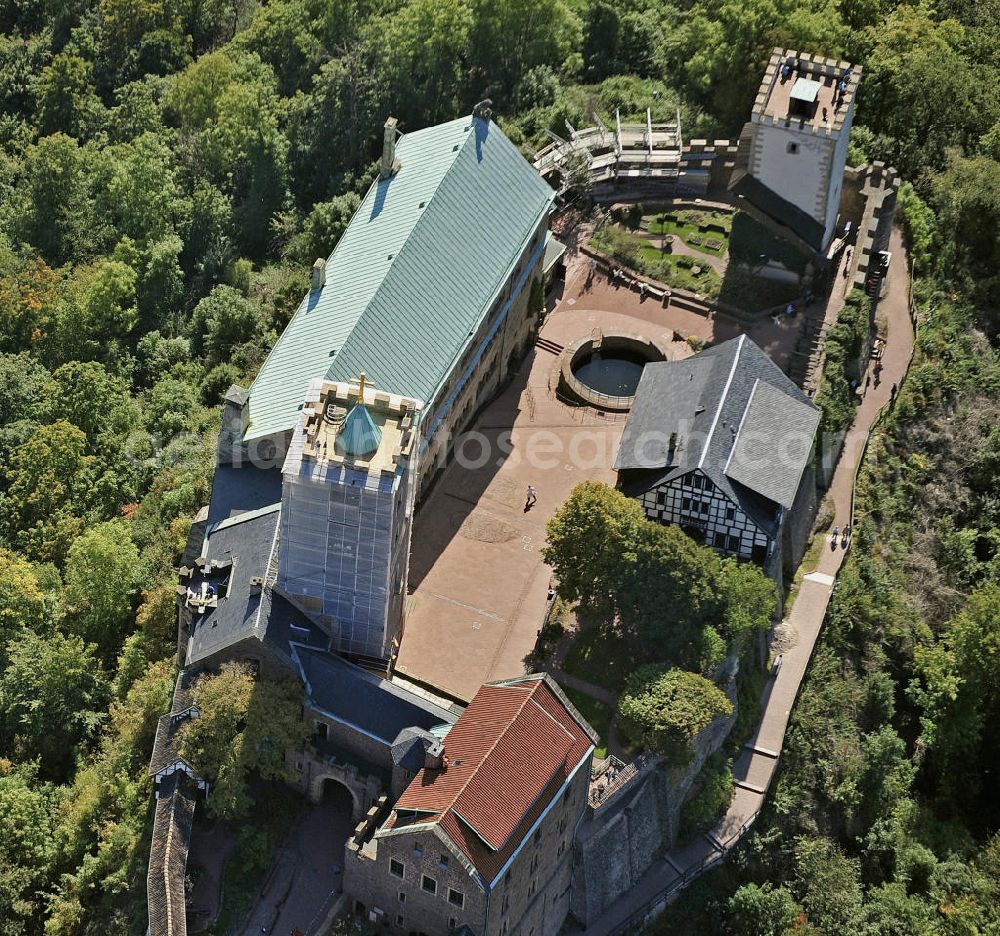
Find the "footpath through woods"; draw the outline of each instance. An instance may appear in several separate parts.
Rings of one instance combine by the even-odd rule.
[[[781,628],[781,662],[776,674],[769,679],[762,694],[760,722],[733,767],[735,793],[727,811],[714,828],[655,862],[643,878],[585,931],[586,936],[607,936],[634,927],[696,877],[721,860],[751,826],[762,807],[777,767],[790,713],[816,643],[839,570],[847,553],[839,541],[833,547],[826,531],[818,565],[802,577],[801,586]],[[893,401],[893,388],[901,385],[912,357],[914,334],[910,313],[906,256],[898,229],[893,230],[890,247],[895,262],[889,267],[887,295],[878,302],[878,316],[886,321],[886,340],[880,384],[876,388],[874,374],[848,434],[826,498],[835,516],[831,526],[843,530],[850,523],[855,476],[870,432],[877,423],[884,408]],[[843,304],[838,275],[829,302]]]

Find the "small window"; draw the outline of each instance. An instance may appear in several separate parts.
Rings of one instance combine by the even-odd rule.
[[[390,873],[400,878],[404,878],[404,863],[396,859],[390,859]],[[400,900],[406,899],[402,894]]]
[[[404,918],[402,914],[398,914],[396,917],[396,925],[402,927],[404,924]]]
[[[419,845],[415,844],[413,848],[414,854],[419,857],[423,855],[423,850]]]
[[[324,722],[317,721],[315,724],[315,737],[319,740],[326,740],[328,737],[328,725]]]
[[[714,535],[713,544],[715,548],[721,549],[725,549],[726,545],[726,533],[716,532]]]
[[[738,552],[740,548],[740,538],[737,536],[728,536],[728,550],[734,552]]]
[[[683,498],[682,503],[682,511],[691,511],[691,498]]]
[[[448,899],[449,903],[457,907],[462,908],[464,907],[464,894],[460,891],[450,888],[448,890]]]
[[[452,917],[453,918],[449,918],[448,927],[449,931],[454,931],[457,927],[457,919]]]
[[[789,142],[786,148],[786,152],[790,154],[797,154],[799,151],[799,144],[795,142]]]
[[[703,485],[702,482],[702,478],[699,474],[692,477],[691,482],[692,486],[696,489],[701,490]]]
[[[426,875],[422,875],[422,890],[430,894],[436,894],[437,883],[436,880]]]
[[[704,485],[704,490],[707,492],[713,492],[715,489],[713,482],[707,477],[703,479]]]
[[[726,509],[726,521],[735,521],[736,509],[731,507]]]
[[[448,855],[442,854],[439,857],[439,863],[441,868],[448,869],[450,860]]]
[[[706,502],[699,502],[698,506],[699,512],[703,515],[707,515],[709,512],[709,504]]]

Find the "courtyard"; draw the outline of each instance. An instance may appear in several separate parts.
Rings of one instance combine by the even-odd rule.
[[[680,200],[647,212],[641,204],[613,208],[609,215],[597,224],[590,238],[590,245],[622,265],[663,284],[718,302],[750,315],[798,301],[803,293],[802,278],[807,272],[807,259],[792,246],[745,213],[724,202],[706,202],[700,199],[691,202]]]
[[[552,574],[541,558],[546,523],[578,483],[590,479],[615,484],[612,465],[625,422],[625,414],[608,414],[563,403],[555,395],[560,350],[598,331],[623,331],[652,339],[673,359],[693,355],[695,344],[721,342],[746,331],[779,365],[786,368],[802,326],[802,317],[764,317],[749,328],[722,317],[712,318],[674,306],[666,306],[598,276],[588,281],[587,259],[578,253],[569,256],[566,280],[543,325],[537,342],[506,391],[484,410],[456,447],[457,453],[418,510],[414,525],[408,606],[395,672],[404,678],[455,699],[467,702],[482,683],[523,674],[528,667],[545,611]],[[537,504],[525,510],[528,485],[537,490]]]

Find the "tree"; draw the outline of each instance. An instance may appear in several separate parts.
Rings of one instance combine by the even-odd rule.
[[[0,645],[4,645],[23,628],[39,628],[45,618],[45,600],[32,565],[20,556],[8,550],[0,549]],[[0,665],[4,662],[0,656]]]
[[[94,245],[96,226],[90,194],[90,180],[86,155],[75,139],[61,132],[40,138],[28,151],[23,166],[24,182],[20,200],[15,204],[13,227],[19,237],[35,246],[45,260],[57,265],[79,254],[82,245]]]
[[[769,883],[761,885],[751,883],[740,886],[728,901],[727,910],[727,923],[734,936],[782,936],[791,930],[796,921],[799,910],[790,892],[783,887],[775,887]]]
[[[286,257],[304,266],[310,266],[317,257],[325,258],[331,253],[360,205],[360,197],[354,193],[350,192],[326,202],[322,202],[316,205],[305,220],[302,232],[290,241],[285,252]]]
[[[1000,768],[1000,744],[989,728],[1000,716],[1000,614],[1000,585],[987,584],[972,592],[961,612],[950,620],[938,643],[917,647],[914,664],[921,681],[911,686],[911,693],[922,709],[921,722],[924,743],[930,751],[935,765],[954,791],[954,799],[986,824],[996,821],[998,813],[994,797],[980,786],[983,777]]]
[[[562,66],[571,54],[582,46],[582,28],[576,14],[561,0],[472,0],[473,23],[471,36],[472,58],[482,72],[486,87],[493,89],[503,97],[510,94],[523,74],[530,69],[543,64]]]
[[[579,603],[586,608],[608,614],[615,609],[618,589],[627,576],[629,567],[637,563],[636,544],[644,524],[648,522],[639,504],[599,482],[585,482],[576,487],[547,525],[547,544],[541,553],[545,561],[551,566],[556,577],[559,594],[566,601]]]
[[[693,756],[693,742],[716,718],[731,715],[734,706],[719,688],[700,675],[676,669],[667,669],[654,665],[645,665],[632,674],[619,701],[618,714],[621,726],[628,736],[665,757],[670,767],[687,765]]]
[[[32,558],[61,562],[71,540],[79,530],[84,506],[83,495],[91,478],[92,456],[86,455],[86,438],[83,432],[65,420],[59,420],[52,424],[38,427],[16,452],[6,470],[6,493],[0,501],[0,528],[7,541]]]
[[[61,418],[70,422],[86,435],[88,453],[107,455],[119,451],[133,427],[136,415],[125,380],[111,374],[101,363],[72,361],[56,369],[44,391],[42,410],[43,417],[51,421]]]
[[[850,859],[830,840],[821,836],[815,838],[803,836],[797,840],[794,855],[795,864],[796,892],[806,912],[807,919],[822,932],[845,933],[857,931],[863,902],[857,861]]]
[[[91,80],[91,69],[89,63],[79,56],[64,52],[55,56],[51,63],[43,69],[39,79],[39,116],[40,130],[43,135],[64,132],[78,138],[82,136],[90,118],[91,111],[100,104]]]
[[[23,352],[19,354],[0,354],[0,426],[23,420],[34,420],[39,414],[39,402],[49,378],[48,371],[29,354]]]
[[[473,14],[467,0],[412,0],[400,8],[375,34],[379,45],[379,71],[384,74],[399,108],[398,115],[405,122],[435,123],[456,112],[461,95],[473,24]]]
[[[108,657],[116,652],[133,620],[134,605],[141,574],[138,551],[125,521],[117,519],[91,527],[73,543],[68,554],[65,573],[66,587],[65,601],[67,614],[73,630],[86,639],[96,643]]]
[[[57,857],[52,819],[53,805],[52,787],[39,781],[36,766],[29,763],[15,766],[0,760],[0,921],[4,935],[31,932],[32,921],[40,919],[44,912],[43,894],[49,883],[49,875]]]
[[[178,737],[178,750],[199,774],[213,782],[213,795],[208,807],[215,815],[234,818],[244,815],[252,802],[247,780],[251,772],[268,779],[289,779],[291,775],[284,759],[285,751],[304,748],[310,735],[309,726],[300,718],[303,692],[300,684],[291,680],[273,681],[255,679],[249,667],[241,663],[224,664],[219,674],[202,676],[194,688],[193,699],[199,710],[199,717],[185,722]]]
[[[42,774],[53,779],[63,779],[73,764],[76,753],[93,738],[104,718],[103,712],[107,702],[107,683],[93,649],[80,638],[56,633],[42,635],[25,629],[6,645],[8,664],[0,676],[0,708],[6,713],[0,731],[0,742],[7,753],[17,753],[20,759],[40,758]]]
[[[18,268],[0,277],[0,348],[13,353],[25,352],[44,343],[53,328],[58,297],[57,290],[60,278],[42,259],[36,257],[34,261],[18,265]],[[33,360],[25,371],[37,370],[40,365]]]
[[[211,366],[228,360],[234,348],[254,337],[261,325],[257,312],[251,304],[238,290],[226,285],[217,285],[209,295],[200,301],[194,311],[191,321],[191,336],[196,348],[203,348],[207,363]]]

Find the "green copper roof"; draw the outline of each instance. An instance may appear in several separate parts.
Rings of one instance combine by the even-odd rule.
[[[372,418],[364,404],[358,403],[349,412],[337,436],[336,443],[338,447],[344,454],[358,457],[362,457],[370,454],[378,448],[381,438],[381,431]]]
[[[311,379],[320,376],[347,382],[364,370],[377,388],[429,402],[508,279],[512,268],[550,207],[554,194],[495,124],[479,118],[467,117],[402,136],[396,148],[401,169],[389,179],[375,181],[327,262],[325,287],[309,292],[274,347],[250,389],[247,440],[294,427]]]

